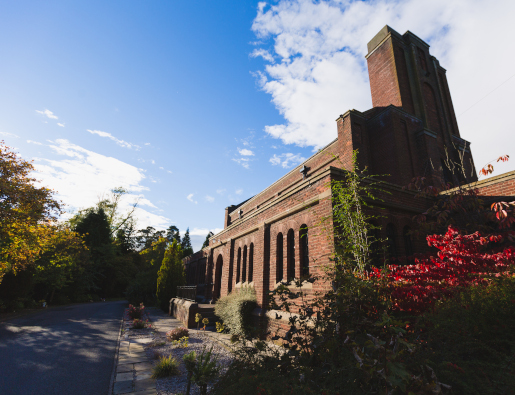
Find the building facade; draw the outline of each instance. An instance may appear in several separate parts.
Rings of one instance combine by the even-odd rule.
[[[204,303],[209,303],[243,286],[250,286],[255,289],[260,307],[266,306],[267,291],[272,290],[282,281],[308,274],[322,274],[322,267],[329,263],[333,248],[331,181],[341,179],[344,171],[351,167],[353,150],[358,150],[359,167],[368,167],[370,174],[390,174],[384,181],[389,193],[382,196],[381,238],[388,239],[391,255],[409,255],[424,248],[421,241],[412,240],[409,231],[414,225],[412,218],[426,209],[428,202],[422,199],[415,199],[414,193],[403,188],[416,176],[424,176],[430,179],[436,175],[448,181],[478,182],[469,143],[461,138],[452,103],[445,70],[429,52],[429,45],[409,31],[401,35],[386,25],[368,44],[367,58],[373,107],[365,112],[350,110],[336,118],[336,139],[296,168],[255,196],[238,205],[227,207],[225,211],[224,229],[210,238],[208,247],[184,259],[188,284],[198,286],[198,294]],[[307,294],[322,290],[328,284],[304,282],[303,289]],[[507,173],[511,188],[505,195],[514,194],[515,174]],[[496,188],[495,182],[484,186],[485,190]]]

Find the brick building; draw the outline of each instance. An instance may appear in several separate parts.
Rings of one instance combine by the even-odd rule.
[[[468,142],[460,137],[446,76],[446,71],[429,52],[429,45],[409,31],[401,35],[386,25],[368,44],[367,58],[373,107],[365,112],[350,110],[336,118],[337,137],[334,141],[257,195],[240,204],[225,208],[224,230],[210,238],[208,247],[184,259],[188,284],[198,286],[197,296],[206,304],[245,285],[250,285],[256,290],[259,306],[265,306],[267,291],[273,289],[282,280],[296,278],[306,273],[318,274],[323,265],[327,264],[332,252],[332,224],[330,220],[321,225],[321,219],[332,214],[330,181],[341,178],[344,170],[350,167],[353,150],[359,149],[358,160],[360,167],[367,166],[371,174],[390,174],[385,184],[390,193],[382,196],[384,209],[380,237],[389,240],[389,250],[394,255],[410,255],[414,251],[423,247],[409,237],[413,216],[424,211],[427,201],[414,198],[414,193],[403,189],[414,177],[423,175],[430,178],[435,174],[449,181],[477,182],[477,177]],[[500,176],[500,181],[478,186],[486,190],[497,190],[497,184],[511,184],[511,190],[497,194],[515,195],[515,172]],[[306,283],[302,286],[308,294],[325,285]],[[463,164],[464,173],[451,168],[453,163]]]

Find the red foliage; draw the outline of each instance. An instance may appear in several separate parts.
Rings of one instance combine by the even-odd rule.
[[[451,296],[462,288],[487,283],[494,277],[498,277],[508,273],[515,268],[515,249],[512,245],[504,249],[499,245],[503,240],[515,240],[515,232],[509,231],[502,234],[483,236],[478,232],[468,235],[460,235],[456,228],[449,226],[447,233],[443,235],[434,235],[426,237],[429,245],[439,250],[436,256],[426,256],[422,258],[415,258],[415,265],[389,265],[387,272],[375,268],[370,277],[384,280],[391,293],[391,298],[394,308],[415,313],[419,313],[429,309],[438,299]]]

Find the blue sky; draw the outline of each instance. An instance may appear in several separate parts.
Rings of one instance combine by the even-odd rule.
[[[367,110],[371,105],[366,64],[366,44],[386,23],[402,33],[409,29],[431,44],[431,51],[446,69],[462,137],[471,142],[477,168],[515,147],[513,128],[508,119],[514,102],[513,56],[503,41],[515,10],[512,2],[422,1],[281,1],[268,4],[251,1],[205,1],[44,1],[3,2],[0,6],[0,137],[25,158],[33,159],[42,183],[56,190],[70,212],[93,204],[112,187],[123,186],[132,192],[125,200],[126,207],[137,198],[139,202],[138,219],[140,229],[150,224],[161,230],[172,224],[193,234],[194,248],[198,249],[208,230],[216,230],[223,227],[224,208],[253,196],[336,137],[335,118],[349,109]],[[496,168],[496,174],[515,169],[515,152],[512,161]]]

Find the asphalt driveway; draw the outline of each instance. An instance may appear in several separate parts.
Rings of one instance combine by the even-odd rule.
[[[121,318],[126,302],[105,302],[65,306],[37,312],[0,323],[0,394],[6,395],[17,394],[37,394],[106,395],[109,387]]]

